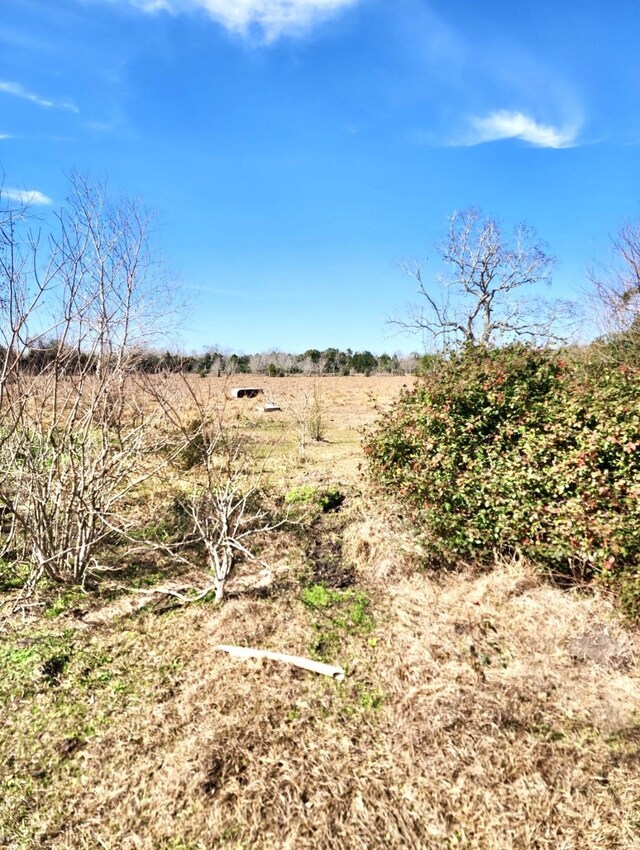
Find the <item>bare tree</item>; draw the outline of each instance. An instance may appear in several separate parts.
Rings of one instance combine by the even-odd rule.
[[[166,464],[166,455],[157,455],[162,409],[147,395],[135,376],[136,356],[155,321],[167,313],[167,291],[149,248],[149,218],[141,204],[123,199],[111,204],[103,185],[94,185],[78,175],[72,175],[70,200],[58,216],[58,230],[47,239],[45,251],[35,236],[5,229],[5,259],[1,269],[7,295],[3,328],[4,367],[0,403],[0,507],[8,522],[4,529],[4,547],[13,546],[17,557],[30,566],[24,593],[30,593],[43,575],[56,582],[68,581],[83,584],[100,543],[125,521],[121,509],[137,486],[155,472],[156,458]]]
[[[640,332],[640,248],[640,222],[631,222],[627,221],[622,226],[616,236],[612,238],[613,260],[602,269],[592,271],[590,276],[595,290],[598,317],[604,332],[625,332],[635,329]]]
[[[257,353],[250,356],[249,361],[251,374],[264,374],[267,372],[269,361],[269,356],[265,353]]]
[[[447,241],[436,246],[446,270],[433,284],[426,280],[420,263],[403,267],[418,283],[417,291],[426,303],[410,306],[406,317],[390,319],[391,323],[406,331],[422,334],[426,342],[435,342],[444,347],[464,343],[486,346],[519,338],[559,342],[563,337],[557,326],[572,315],[572,306],[566,302],[549,303],[541,299],[520,298],[520,290],[542,284],[549,284],[554,261],[531,228],[523,224],[518,225],[510,236],[505,235],[499,223],[473,207],[450,216]]]
[[[250,475],[240,446],[236,445],[231,453],[227,454],[227,465],[221,470],[207,462],[205,483],[182,500],[182,505],[194,524],[190,540],[204,543],[209,561],[216,601],[221,603],[225,594],[226,584],[239,558],[266,566],[255,554],[251,547],[251,538],[271,532],[283,525],[286,520],[271,520],[269,512],[263,508],[263,490],[255,477]]]
[[[326,364],[326,359],[318,349],[310,349],[297,357],[297,366],[306,377],[312,375],[319,376],[324,373]]]
[[[37,248],[37,237],[28,231],[29,219],[29,204],[17,204],[4,196],[0,187],[0,412],[3,407],[5,389],[14,376],[28,347],[27,319],[39,308],[50,281],[50,269],[39,269],[34,260]],[[0,441],[7,432],[4,428],[0,433]]]
[[[396,355],[398,361],[401,374],[415,374],[420,366],[420,356],[418,352],[413,352],[406,356],[399,352]]]

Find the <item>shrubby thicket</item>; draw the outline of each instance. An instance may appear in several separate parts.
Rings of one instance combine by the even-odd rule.
[[[640,550],[640,369],[617,340],[580,351],[559,352],[517,345],[493,349],[471,347],[437,360],[415,388],[405,392],[367,438],[365,448],[373,481],[408,507],[414,520],[425,530],[434,563],[453,563],[465,559],[488,561],[498,554],[520,553],[557,574],[583,578],[599,576],[616,586],[630,610],[640,611],[640,580],[637,576]]]

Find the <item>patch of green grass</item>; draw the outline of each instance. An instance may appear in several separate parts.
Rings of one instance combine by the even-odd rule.
[[[44,615],[47,619],[53,619],[64,613],[70,608],[76,605],[87,597],[79,587],[71,587],[59,592],[57,597],[51,601],[45,610]]]
[[[332,601],[332,595],[335,595],[322,584],[313,584],[303,589],[301,597],[304,604],[311,608],[322,609],[328,608]]]
[[[344,501],[344,495],[336,488],[329,488],[319,492],[318,497],[318,502],[321,509],[324,513],[338,509]]]
[[[54,622],[41,621],[32,631],[0,634],[0,706],[4,706],[0,739],[0,832],[14,837],[16,849],[36,846],[32,839],[44,819],[53,823],[63,810],[62,801],[78,791],[75,784],[82,769],[82,752],[130,707],[132,700],[139,705],[168,698],[180,682],[183,662],[179,657],[158,662],[153,656],[153,642],[158,635],[150,633],[145,623],[131,624],[130,630],[93,632],[54,629]]]
[[[376,711],[384,704],[385,696],[381,690],[374,688],[370,688],[361,683],[358,683],[357,688],[359,700],[360,704],[365,711]]]
[[[314,506],[324,513],[336,510],[341,506],[344,501],[344,496],[338,488],[330,488],[320,489],[307,485],[303,485],[290,489],[284,496],[285,504],[292,506]]]
[[[67,783],[78,769],[73,756],[108,722],[111,704],[116,697],[111,689],[110,658],[92,642],[70,630],[59,632],[37,631],[21,639],[20,643],[0,642],[0,705],[12,706],[0,740],[0,762],[5,766],[0,781],[0,820],[12,834],[17,835],[23,830],[28,834],[30,818],[37,818],[33,801],[43,801],[57,782]]]
[[[26,694],[30,694],[36,685],[42,668],[44,667],[46,677],[47,664],[54,663],[52,659],[70,655],[70,633],[66,631],[60,634],[54,635],[46,633],[36,633],[24,641],[23,645],[15,646],[0,646],[0,667],[3,673],[0,683],[0,695],[6,698],[14,697],[21,698]]]
[[[375,624],[374,620],[370,612],[370,601],[364,592],[350,589],[343,591],[331,590],[322,584],[313,584],[303,589],[301,596],[303,603],[311,608],[324,611],[331,609],[337,616],[333,617],[336,624],[346,628],[352,627],[365,631],[371,631]]]
[[[315,634],[310,643],[309,648],[311,656],[319,660],[329,663],[334,662],[341,648],[345,634],[341,628],[315,622],[311,625]]]
[[[9,593],[15,590],[20,590],[26,583],[28,576],[29,570],[27,565],[19,563],[13,563],[0,558],[0,593]]]
[[[79,635],[71,629],[60,633],[37,632],[25,639],[24,646],[0,646],[0,668],[3,674],[0,683],[0,704],[17,703],[28,700],[36,700],[39,705],[50,702],[53,714],[66,714],[68,707],[78,702],[84,703],[87,697],[109,685],[111,692],[116,693],[125,690],[112,667],[112,657],[94,642],[84,645]]]
[[[316,620],[311,624],[315,634],[310,646],[310,650],[313,656],[323,661],[334,659],[339,652],[346,637],[350,635],[366,634],[372,631],[375,626],[375,621],[370,609],[370,601],[362,591],[349,590],[341,591],[330,590],[323,584],[313,584],[303,589],[301,596],[303,604],[322,615],[321,619]]]
[[[293,488],[286,493],[284,497],[285,504],[290,505],[303,504],[307,504],[315,501],[318,493],[317,489],[309,485],[301,485],[301,486]]]
[[[175,533],[175,527],[172,523],[170,517],[166,518],[155,520],[137,528],[130,530],[129,535],[132,540],[147,541],[166,543],[170,541]]]
[[[365,631],[370,631],[375,625],[373,618],[370,613],[370,602],[367,596],[362,592],[359,591],[354,593],[352,601],[348,611],[348,615],[353,625]]]

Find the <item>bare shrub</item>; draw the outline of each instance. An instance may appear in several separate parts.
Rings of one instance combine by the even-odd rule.
[[[312,387],[304,386],[291,396],[288,402],[288,406],[294,420],[296,435],[298,443],[301,463],[306,462],[306,449],[309,441],[318,442],[322,441],[326,433],[325,412],[326,406],[322,397],[322,393],[316,381]]]
[[[184,552],[189,547],[204,546],[213,584],[200,592],[197,598],[201,598],[213,591],[218,602],[223,600],[227,583],[239,559],[264,565],[255,554],[252,539],[282,527],[286,519],[273,519],[269,506],[265,461],[272,446],[253,448],[239,423],[232,427],[226,420],[226,393],[212,396],[209,385],[189,381],[188,376],[176,376],[180,386],[159,398],[167,421],[174,427],[177,442],[186,446],[177,457],[184,471],[186,454],[191,479],[182,488],[177,500],[181,509],[189,519],[191,527],[176,544],[166,547],[184,562],[197,569],[198,565]]]
[[[14,556],[29,564],[29,577],[23,592],[30,593],[44,574],[53,581],[83,584],[99,544],[122,523],[121,509],[134,488],[153,473],[157,420],[162,410],[147,397],[135,377],[136,354],[156,316],[167,313],[167,293],[149,244],[150,216],[139,203],[124,199],[110,203],[104,186],[91,184],[78,175],[72,175],[68,204],[58,215],[58,228],[44,247],[28,230],[18,231],[18,225],[26,225],[24,212],[4,214],[0,290],[3,294],[2,357],[0,411],[0,505],[11,524],[3,545],[15,547]]]

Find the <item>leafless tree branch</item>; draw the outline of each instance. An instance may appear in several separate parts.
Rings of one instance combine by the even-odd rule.
[[[170,453],[159,452],[164,410],[147,392],[135,372],[136,350],[156,318],[166,313],[166,291],[149,249],[149,217],[137,202],[111,203],[102,187],[74,174],[68,204],[58,215],[58,231],[43,244],[39,234],[19,229],[26,217],[13,211],[1,213],[0,290],[3,294],[0,354],[0,510],[9,523],[9,532],[0,529],[0,548],[11,549],[31,568],[21,598],[29,596],[44,575],[53,581],[83,584],[99,545],[123,522],[122,508],[133,491],[169,461]]]
[[[555,342],[565,338],[575,310],[566,302],[546,302],[544,310],[540,302],[517,297],[516,290],[550,282],[554,262],[531,228],[524,224],[518,225],[509,237],[505,236],[499,224],[476,209],[471,208],[451,215],[446,241],[435,246],[447,271],[432,284],[425,280],[423,269],[419,264],[405,265],[403,269],[415,279],[422,303],[408,307],[406,316],[392,318],[390,322],[405,331],[422,334],[425,342],[436,342],[446,348],[461,343],[487,346],[523,337],[545,342]]]

